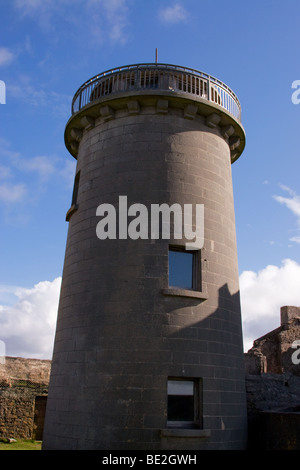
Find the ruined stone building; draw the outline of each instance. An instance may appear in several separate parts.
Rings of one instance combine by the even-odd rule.
[[[281,323],[279,327],[267,333],[254,341],[253,346],[245,356],[245,365],[247,373],[256,375],[264,373],[281,374],[290,373],[300,377],[300,369],[295,349],[300,345],[300,308],[291,306],[283,306],[280,311],[281,317]]]
[[[15,357],[6,357],[0,364],[0,437],[9,438],[18,438],[42,440],[44,423],[45,410],[47,398],[51,361],[47,360],[28,359]]]
[[[250,448],[300,450],[300,355],[298,351],[300,344],[300,307],[284,306],[281,310],[281,322],[280,326],[254,341],[253,346],[245,355],[246,386],[247,390],[248,425],[248,444]]]

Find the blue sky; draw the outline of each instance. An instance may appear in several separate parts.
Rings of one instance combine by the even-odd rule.
[[[67,232],[66,213],[70,205],[75,166],[75,162],[64,146],[64,127],[69,117],[72,97],[81,84],[98,73],[117,66],[145,62],[154,62],[157,47],[159,62],[186,66],[206,72],[225,82],[239,97],[242,107],[242,120],[246,133],[246,147],[242,157],[232,166],[236,214],[237,235],[245,348],[249,348],[254,339],[279,325],[280,319],[279,310],[282,305],[300,305],[300,168],[299,147],[300,105],[292,103],[292,83],[300,78],[300,63],[298,58],[300,6],[299,0],[239,0],[215,1],[180,0],[0,0],[0,79],[6,84],[6,104],[0,104],[0,340],[6,345],[6,354],[36,357],[51,357],[59,290]]]

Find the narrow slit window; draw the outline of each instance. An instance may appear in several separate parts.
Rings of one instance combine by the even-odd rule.
[[[75,177],[73,189],[72,200],[71,206],[66,215],[66,221],[69,221],[71,217],[78,209],[78,194],[79,186],[80,174],[80,170],[76,175]]]
[[[169,287],[175,287],[192,290],[197,290],[201,291],[201,283],[200,260],[200,253],[198,250],[192,251],[187,251],[182,247],[169,247]]]
[[[80,170],[76,175],[75,177],[73,190],[72,201],[72,206],[75,205],[77,205],[78,193],[80,177]]]

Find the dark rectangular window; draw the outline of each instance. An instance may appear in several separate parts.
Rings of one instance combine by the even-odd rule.
[[[77,204],[78,193],[80,177],[80,170],[76,175],[75,177],[73,190],[72,201],[72,206]]]
[[[168,383],[168,409],[167,416],[168,426],[173,427],[189,428],[200,427],[201,421],[201,417],[200,384],[200,380],[196,379],[191,379],[169,378]]]
[[[75,177],[73,189],[72,200],[71,206],[66,215],[66,221],[69,221],[73,213],[74,214],[78,209],[78,195],[80,176],[80,171],[78,171]]]
[[[169,287],[177,287],[185,289],[196,290],[201,291],[201,274],[200,255],[200,251],[197,250],[193,251],[188,251],[183,248],[185,247],[169,247]]]

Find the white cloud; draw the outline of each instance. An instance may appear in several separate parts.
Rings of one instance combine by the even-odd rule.
[[[34,11],[39,8],[44,4],[50,3],[49,2],[49,0],[15,0],[15,4],[17,8],[22,9],[25,14],[29,14],[32,10]]]
[[[117,43],[124,44],[127,42],[128,36],[126,29],[128,25],[128,13],[127,0],[88,0],[86,7],[86,14],[88,15],[90,23],[90,31],[94,38],[94,42],[104,42],[106,37],[109,37],[112,43]]]
[[[49,178],[54,173],[55,169],[54,163],[53,162],[51,158],[47,156],[36,156],[19,162],[21,166],[21,168],[25,170],[26,171],[32,172],[36,172],[39,176],[39,178],[43,181]]]
[[[61,93],[59,93],[47,88],[42,88],[38,85],[31,83],[31,79],[25,76],[21,76],[15,84],[12,80],[7,86],[7,91],[11,97],[34,107],[45,108],[47,109],[47,113],[51,112],[56,118],[62,118],[66,120],[69,118],[71,108],[72,96]]]
[[[240,289],[243,327],[244,343],[245,351],[252,347],[254,340],[274,329],[280,326],[280,307],[288,305],[300,306],[300,265],[295,261],[288,259],[283,261],[281,266],[269,265],[257,273],[252,271],[244,271],[240,276]]]
[[[28,204],[35,203],[44,194],[48,187],[46,183],[56,181],[61,181],[63,190],[70,190],[73,185],[76,164],[76,160],[68,160],[64,157],[59,157],[56,155],[39,155],[32,157],[27,157],[11,149],[10,143],[0,137],[0,157],[5,163],[0,163],[0,203],[5,203],[6,206],[16,207],[16,203],[24,202],[28,209]],[[24,212],[24,203],[19,209]]]
[[[173,4],[175,5],[160,10],[159,13],[159,17],[163,22],[175,24],[186,20],[188,15],[188,14],[184,7],[178,3]]]
[[[0,305],[0,339],[5,343],[7,355],[45,359],[51,359],[52,355],[59,297],[61,282],[61,278],[58,278],[51,282],[45,281],[36,284],[32,289],[27,289],[18,287],[14,288],[10,286],[0,286],[0,298],[14,295],[17,301],[10,306],[4,305]]]
[[[23,200],[27,193],[27,189],[25,185],[23,184],[19,184],[3,183],[5,184],[0,184],[0,201],[6,203],[15,203],[20,201]]]
[[[56,0],[13,0],[17,12],[24,18],[27,16],[36,19],[38,23],[43,30],[48,32],[53,29],[52,23],[53,16],[59,6],[59,2]],[[65,1],[60,0],[61,4]]]
[[[286,192],[290,195],[290,197],[286,197],[275,195],[273,197],[276,201],[283,205],[284,205],[297,217],[297,221],[300,227],[300,197],[295,191],[288,187],[284,185],[280,185],[281,189]]]
[[[10,65],[13,61],[15,57],[15,56],[8,48],[4,47],[0,47],[0,66],[3,66]]]
[[[277,195],[272,196],[276,201],[285,206],[295,215],[297,219],[298,231],[300,230],[300,196],[294,191],[290,188],[284,185],[280,185],[281,189],[286,192],[291,196],[289,197],[285,197]],[[297,235],[290,238],[290,241],[292,241],[296,243],[300,243],[300,235]]]
[[[94,38],[94,42],[103,44],[108,37],[112,42],[125,43],[127,39],[127,33],[125,32],[128,22],[128,13],[127,0],[14,0],[15,9],[23,18],[27,16],[33,18],[39,25],[44,32],[59,35],[64,31],[58,27],[59,21],[67,22],[76,30],[83,28],[87,43],[89,34]]]
[[[11,169],[8,167],[4,165],[0,164],[0,180],[5,180],[11,177]]]

